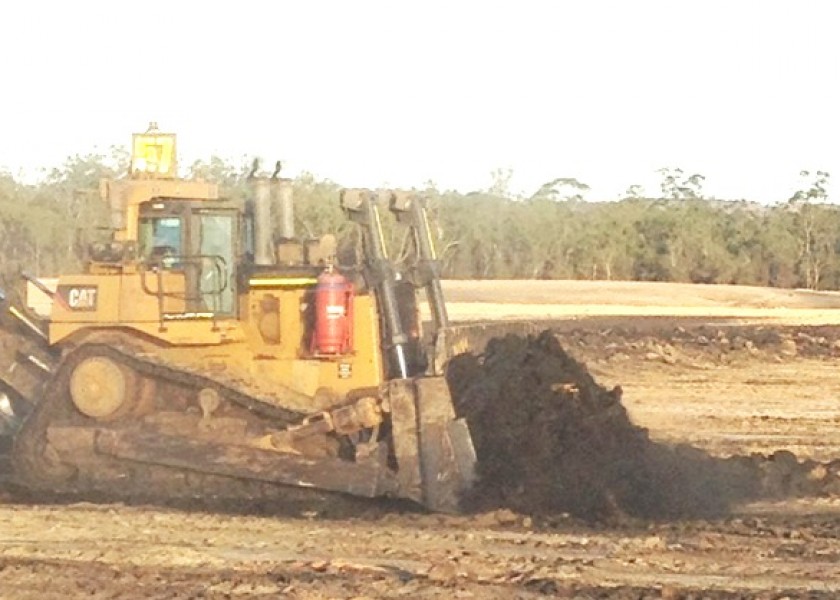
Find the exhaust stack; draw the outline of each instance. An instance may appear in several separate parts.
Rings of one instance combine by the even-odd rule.
[[[254,261],[256,265],[271,265],[275,264],[272,234],[271,193],[270,181],[264,177],[255,177],[254,182],[254,214],[253,218],[254,234]]]
[[[294,240],[295,236],[295,220],[292,181],[289,179],[277,179],[279,207],[279,235],[282,241]]]

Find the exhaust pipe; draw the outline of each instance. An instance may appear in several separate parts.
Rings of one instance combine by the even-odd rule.
[[[254,212],[253,217],[254,239],[254,264],[265,266],[275,264],[272,235],[271,192],[270,181],[264,177],[256,177],[254,181]]]
[[[278,197],[279,219],[279,236],[282,241],[289,241],[295,238],[295,221],[292,180],[284,178],[275,180],[277,183],[278,189],[277,193]]]
[[[254,264],[261,266],[270,266],[278,264],[299,264],[303,262],[302,247],[296,240],[295,229],[295,218],[292,179],[278,178],[276,172],[271,177],[257,176],[253,178],[253,199],[252,208],[253,214]],[[273,210],[277,210],[278,224],[278,244],[275,244]],[[289,250],[289,246],[294,246],[294,250]]]

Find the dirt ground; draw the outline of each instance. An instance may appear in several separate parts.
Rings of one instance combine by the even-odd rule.
[[[620,400],[635,424],[649,430],[650,443],[662,448],[688,443],[698,449],[675,457],[749,461],[774,481],[768,492],[728,504],[726,512],[712,516],[640,516],[619,510],[589,520],[584,515],[550,511],[526,512],[497,507],[461,516],[427,515],[402,505],[371,505],[351,515],[250,507],[218,513],[198,508],[78,504],[53,505],[19,501],[0,491],[0,598],[542,598],[840,598],[840,325],[840,299],[831,294],[697,288],[581,288],[589,306],[613,306],[612,313],[570,313],[554,324],[561,347],[585,365],[598,383]],[[456,303],[484,316],[493,314],[490,288],[471,284],[446,290]],[[545,287],[538,281],[529,295],[516,285],[498,315],[510,316],[510,305],[551,304],[551,294],[571,286]],[[807,319],[757,316],[754,310],[776,310],[786,301],[785,310],[808,311]],[[692,314],[668,312],[666,303]],[[801,468],[776,469],[791,462]],[[722,307],[736,314],[721,317]],[[565,296],[556,305],[571,306]],[[631,312],[647,306],[644,316]],[[770,458],[749,458],[754,452]]]
[[[742,322],[814,325],[840,324],[840,304],[840,293],[831,291],[820,292],[744,286],[701,285],[647,282],[575,281],[446,281],[443,286],[450,315],[456,321],[495,319],[573,319],[614,316],[630,317],[667,316],[686,318],[725,320],[737,319]]]

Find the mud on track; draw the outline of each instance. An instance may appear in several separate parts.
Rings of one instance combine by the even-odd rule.
[[[489,477],[474,501],[476,513],[458,517],[420,514],[398,506],[375,505],[356,514],[232,506],[210,513],[205,505],[167,507],[80,504],[40,505],[0,498],[0,597],[310,598],[533,598],[550,596],[590,598],[836,598],[840,593],[840,506],[828,447],[838,442],[840,378],[834,329],[720,328],[667,321],[641,326],[593,321],[563,328],[558,337],[507,342],[458,367],[477,371],[493,368],[485,409],[469,408],[473,384],[456,390],[460,407],[496,429],[476,442],[510,453],[520,445],[528,458],[514,466],[497,457],[485,464]],[[749,456],[756,447],[769,456],[779,449],[795,450],[769,459]],[[675,443],[690,440],[700,449],[675,449]],[[718,478],[735,468],[751,477]],[[507,397],[524,403],[513,413]],[[574,487],[563,483],[566,472],[576,478]]]

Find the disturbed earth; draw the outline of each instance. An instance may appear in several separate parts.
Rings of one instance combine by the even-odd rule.
[[[840,590],[840,327],[715,324],[690,319],[610,317],[555,323],[551,333],[496,339],[479,356],[463,355],[451,361],[448,376],[457,408],[470,422],[480,460],[480,479],[463,516],[428,515],[401,503],[358,504],[353,511],[323,503],[314,508],[183,503],[177,506],[71,503],[49,503],[0,490],[0,598],[90,597],[99,598],[543,598],[837,598]]]

